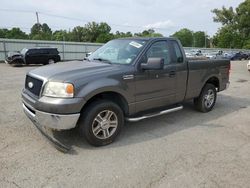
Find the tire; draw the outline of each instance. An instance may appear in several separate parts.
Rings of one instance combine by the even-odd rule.
[[[53,59],[49,59],[47,64],[55,64],[55,60]]]
[[[215,86],[212,84],[206,84],[203,88],[201,92],[199,97],[194,99],[194,104],[196,109],[201,112],[205,113],[211,111],[213,108],[216,102],[217,96],[217,92]],[[207,98],[208,97],[210,98]]]
[[[23,62],[19,60],[14,61],[12,64],[9,64],[13,67],[22,67],[23,66]]]
[[[84,137],[87,141],[89,143],[94,146],[102,146],[107,145],[113,142],[119,134],[121,131],[124,124],[124,116],[123,112],[119,106],[117,104],[107,100],[98,100],[93,102],[88,106],[86,108],[82,113],[80,119],[79,123],[79,127],[80,135]],[[112,121],[112,125],[110,124]]]

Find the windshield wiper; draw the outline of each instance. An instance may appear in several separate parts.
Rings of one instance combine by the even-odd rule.
[[[101,58],[95,58],[92,60],[95,60],[106,63],[111,64],[112,64],[109,60]]]

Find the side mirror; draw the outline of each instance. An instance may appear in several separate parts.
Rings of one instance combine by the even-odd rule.
[[[148,58],[148,60],[146,64],[141,63],[143,64],[141,64],[141,69],[146,70],[159,70],[163,69],[164,65],[164,59],[162,58]]]

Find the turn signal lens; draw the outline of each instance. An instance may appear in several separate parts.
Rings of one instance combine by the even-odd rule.
[[[67,84],[66,88],[66,92],[69,94],[73,94],[74,92],[74,88],[72,84]]]

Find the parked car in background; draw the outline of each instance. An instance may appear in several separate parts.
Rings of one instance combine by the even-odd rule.
[[[249,55],[245,53],[241,52],[238,52],[234,54],[231,58],[231,60],[247,60],[249,57]]]
[[[44,65],[49,64],[53,64],[61,60],[59,53],[57,49],[58,48],[44,47],[38,47],[34,48],[25,48],[20,51],[22,52],[9,52],[5,61],[6,63],[14,66],[28,64],[42,64]]]
[[[203,56],[203,55],[201,51],[202,50],[197,50],[195,54],[197,56]]]

